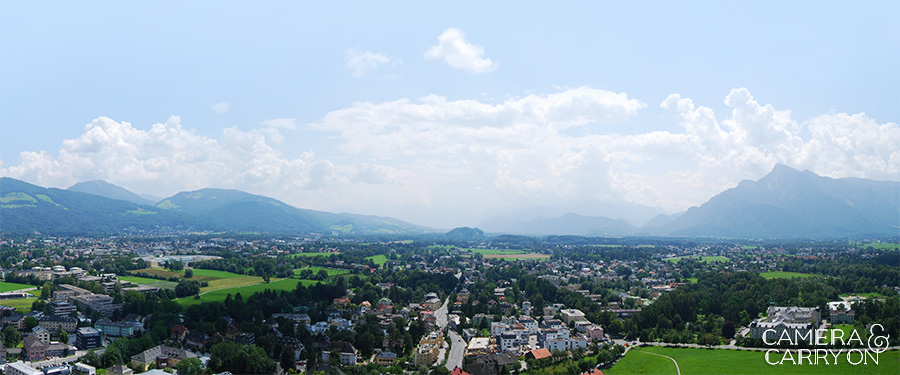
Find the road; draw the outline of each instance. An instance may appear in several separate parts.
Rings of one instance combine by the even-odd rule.
[[[448,330],[450,339],[451,337],[452,344],[445,367],[452,371],[456,367],[463,368],[463,356],[465,347],[465,343],[461,336],[454,331]]]

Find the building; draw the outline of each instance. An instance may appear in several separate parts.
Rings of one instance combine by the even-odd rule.
[[[65,365],[56,365],[58,366],[46,367],[42,369],[44,375],[71,375],[72,373],[69,367]]]
[[[472,375],[467,372],[463,371],[462,369],[457,366],[450,372],[450,375]]]
[[[73,374],[80,375],[96,375],[96,368],[92,366],[82,363],[75,363],[72,368]]]
[[[341,340],[329,342],[322,351],[321,356],[324,362],[330,362],[332,352],[335,351],[339,356],[339,363],[347,365],[354,365],[357,363],[358,351],[353,345],[348,342]]]
[[[584,321],[586,320],[585,316],[583,312],[577,309],[564,309],[559,311],[560,312],[566,324],[577,321]]]
[[[768,315],[766,319],[755,321],[750,324],[750,329],[749,338],[762,339],[766,341],[775,341],[787,335],[792,342],[801,337],[814,337],[813,332],[821,319],[821,314],[818,307],[814,308],[790,307],[776,307],[772,306],[767,311]]]
[[[2,326],[10,325],[14,326],[18,330],[25,330],[25,315],[16,313],[9,316],[4,316],[2,319]]]
[[[131,357],[131,363],[133,367],[146,371],[151,364],[155,364],[157,368],[170,367],[175,366],[182,360],[189,358],[197,358],[197,355],[187,350],[160,345]]]
[[[113,311],[121,309],[123,305],[121,304],[114,304],[112,297],[106,295],[89,293],[91,294],[81,294],[70,297],[68,302],[75,304],[81,311],[85,312],[89,309],[92,311],[96,311],[100,312],[102,316],[107,317],[112,315]]]
[[[97,329],[89,327],[83,327],[77,329],[76,336],[76,347],[80,350],[86,350],[99,347],[102,347],[103,337],[103,332],[97,330]]]
[[[473,375],[496,375],[500,373],[503,366],[506,366],[509,371],[512,365],[518,361],[518,360],[515,354],[510,352],[502,352],[500,353],[496,353],[477,356],[474,360],[467,365],[465,370]]]
[[[828,302],[829,314],[829,322],[833,324],[854,324],[855,320],[855,312],[852,308],[849,302],[843,301],[838,301],[836,302]]]
[[[51,339],[51,335],[49,331],[45,328],[40,326],[35,326],[32,330],[32,335],[33,335],[43,342],[48,343]]]
[[[437,359],[438,354],[439,350],[436,346],[430,345],[421,345],[415,349],[413,357],[413,363],[415,367],[423,366],[432,366]]]
[[[5,375],[44,375],[43,372],[27,365],[23,362],[15,362],[6,365],[4,372]]]
[[[540,348],[540,349],[533,350],[527,353],[526,352],[525,358],[528,359],[536,359],[538,360],[551,357],[552,355],[550,351],[548,349],[544,348]]]
[[[77,329],[78,323],[77,319],[70,316],[60,315],[48,315],[41,317],[38,321],[40,326],[45,328],[51,332],[57,332],[62,330],[72,334]]]
[[[486,337],[473,337],[469,342],[466,351],[466,356],[471,356],[476,355],[485,354],[489,352],[489,348],[490,338]]]
[[[26,358],[30,361],[36,361],[43,360],[47,357],[46,351],[48,345],[42,341],[38,339],[35,335],[30,334],[24,337],[23,344],[23,349],[24,349]]]
[[[604,338],[603,328],[599,325],[592,325],[587,327],[585,331],[585,335],[587,336],[589,340],[593,342],[601,340]]]
[[[397,358],[397,354],[387,350],[384,350],[376,355],[376,364],[387,367],[393,366]]]
[[[114,322],[107,318],[102,318],[94,324],[94,328],[103,332],[104,335],[108,337],[126,337],[134,335],[134,324],[123,322]]]
[[[128,367],[122,364],[117,364],[107,369],[107,375],[133,375],[133,370],[132,370]]]
[[[52,301],[47,305],[50,307],[52,315],[69,315],[72,313],[77,311],[77,307],[74,305],[67,302],[57,301]]]

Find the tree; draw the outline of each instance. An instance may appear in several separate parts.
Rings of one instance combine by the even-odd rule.
[[[49,282],[45,282],[42,287],[41,296],[42,299],[49,299],[51,295],[52,289],[52,284]]]
[[[60,330],[59,335],[60,341],[63,343],[68,343],[69,339],[69,333],[64,330]]]
[[[283,348],[280,359],[281,367],[286,371],[290,369],[296,369],[296,363],[295,352],[293,348],[289,346]]]
[[[203,366],[201,361],[197,358],[186,358],[178,363],[176,367],[179,375],[201,375],[203,372]]]
[[[730,339],[734,337],[735,333],[735,326],[733,322],[729,321],[725,321],[722,327],[721,334],[724,337]]]
[[[36,318],[30,316],[25,318],[25,325],[26,331],[32,331],[33,328],[39,325],[39,323]]]
[[[2,331],[2,340],[5,346],[10,348],[14,348],[20,343],[21,339],[21,335],[17,329],[11,325],[7,325]]]
[[[185,271],[184,278],[192,278],[194,273],[193,274],[193,269],[186,269]]]

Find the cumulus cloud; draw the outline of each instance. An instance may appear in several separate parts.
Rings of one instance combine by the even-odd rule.
[[[497,68],[497,64],[485,56],[484,48],[480,45],[474,44],[465,39],[466,34],[457,28],[448,28],[441,33],[438,37],[438,44],[427,50],[424,56],[428,59],[441,60],[450,66],[456,69],[466,70],[476,73],[483,73],[491,71]]]
[[[348,49],[346,53],[346,66],[352,70],[354,77],[362,77],[378,70],[380,66],[388,64],[395,66],[402,64],[402,60],[395,58],[389,57],[381,53],[372,52],[368,50],[362,51],[355,49]]]
[[[225,102],[221,102],[214,104],[211,106],[211,110],[216,113],[220,115],[227,113],[229,109],[229,103]]]
[[[291,139],[280,134],[279,129],[296,127],[292,119],[268,119],[261,128],[244,131],[232,126],[216,138],[203,137],[183,128],[178,116],[144,130],[102,116],[88,124],[80,136],[63,141],[57,156],[45,151],[21,152],[19,164],[0,163],[0,175],[16,177],[46,186],[66,187],[77,181],[102,178],[140,192],[152,192],[160,195],[211,186],[233,188],[269,195],[300,207],[396,216],[420,224],[449,227],[476,224],[475,215],[510,206],[574,206],[579,202],[623,200],[678,211],[701,203],[743,179],[759,179],[778,162],[832,177],[861,177],[896,181],[900,173],[900,129],[896,123],[880,123],[864,114],[828,113],[801,122],[792,117],[790,111],[759,102],[744,88],[733,89],[724,99],[729,111],[721,114],[676,93],[662,100],[660,108],[673,114],[680,130],[622,134],[623,123],[642,114],[646,104],[623,93],[580,87],[543,95],[533,94],[496,103],[477,100],[451,100],[437,95],[376,103],[362,102],[324,114],[320,121],[304,127],[304,131],[326,132],[341,156],[324,160],[311,151],[294,158],[284,156],[276,146],[294,147]]]
[[[76,138],[64,140],[56,158],[46,151],[20,153],[20,164],[0,169],[0,174],[22,179],[46,186],[66,187],[76,182],[99,178],[142,192],[165,194],[208,187],[238,188],[282,197],[287,190],[319,188],[333,182],[328,160],[316,160],[312,152],[295,159],[286,158],[267,143],[267,132],[258,130],[242,131],[234,127],[226,128],[219,139],[204,137],[182,127],[180,118],[174,115],[164,123],[155,124],[148,129],[139,129],[126,122],[119,122],[106,117],[100,117],[87,124],[82,134]]]

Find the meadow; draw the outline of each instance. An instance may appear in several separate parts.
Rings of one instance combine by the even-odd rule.
[[[328,268],[322,267],[311,266],[306,268],[300,269],[295,269],[293,273],[295,277],[299,277],[300,273],[305,269],[309,269],[315,276],[320,270],[325,270],[329,277],[336,275],[348,274],[351,271],[343,269]]]
[[[385,255],[381,254],[382,255],[378,255],[367,257],[365,258],[372,260],[375,264],[375,265],[380,267],[381,266],[387,262],[387,259]]]
[[[801,273],[797,272],[777,271],[766,272],[760,273],[760,277],[761,276],[766,279],[783,278],[807,278],[819,276],[814,274]]]
[[[894,350],[880,354],[878,366],[873,363],[853,365],[846,361],[846,355],[839,356],[836,364],[832,361],[827,364],[820,363],[816,365],[805,362],[801,365],[793,365],[788,362],[782,365],[770,365],[766,361],[764,352],[712,349],[653,347],[631,349],[618,363],[602,372],[607,375],[644,374],[676,374],[675,364],[670,360],[650,353],[654,353],[671,357],[677,361],[681,374],[685,375],[694,374],[812,374],[820,375],[833,374],[900,374],[900,351]],[[774,362],[782,359],[781,355],[772,354],[769,360]],[[853,357],[854,362],[859,358]]]
[[[228,288],[211,290],[205,292],[201,291],[200,298],[196,300],[193,296],[180,298],[174,300],[185,307],[205,302],[223,301],[228,294],[235,295],[239,293],[245,298],[255,293],[263,291],[267,289],[277,291],[291,291],[295,289],[297,284],[301,283],[306,286],[308,286],[321,282],[319,281],[288,278],[286,279],[275,280],[267,284],[265,283]]]
[[[0,281],[0,292],[6,292],[19,290],[24,289],[31,289],[33,290],[38,288],[32,285],[7,282]]]

